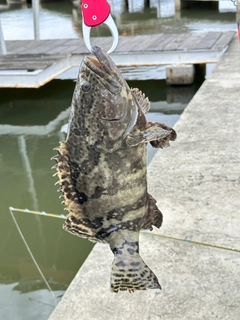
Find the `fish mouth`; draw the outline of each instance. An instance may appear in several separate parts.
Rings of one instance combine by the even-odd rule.
[[[93,57],[85,57],[83,61],[87,68],[88,68],[97,75],[102,83],[111,93],[116,94],[120,93],[125,82],[116,66],[109,56],[101,48],[97,46],[93,46],[92,48],[92,52],[95,56],[97,59],[91,58]]]
[[[112,75],[119,83],[123,84],[123,80],[124,80],[115,64],[112,60],[107,53],[105,53],[103,49],[97,46],[93,46],[92,48],[92,52],[98,60],[97,63],[100,64],[104,71],[110,75]]]

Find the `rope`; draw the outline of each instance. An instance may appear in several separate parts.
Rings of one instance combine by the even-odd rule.
[[[9,210],[12,218],[21,237],[32,259],[38,271],[46,285],[48,289],[51,293],[54,300],[55,306],[57,305],[57,301],[55,296],[51,288],[46,279],[39,266],[30,249],[20,228],[13,213],[13,211],[17,211],[17,210],[11,207],[9,207]],[[27,212],[25,211],[23,210],[23,212]]]

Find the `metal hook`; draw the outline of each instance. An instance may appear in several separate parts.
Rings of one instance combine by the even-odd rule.
[[[113,42],[111,48],[106,52],[109,54],[113,52],[116,48],[118,44],[118,32],[117,27],[111,15],[108,16],[108,17],[103,23],[107,25],[109,28],[113,37]],[[82,28],[84,41],[86,46],[90,52],[92,52],[92,48],[90,40],[90,35],[91,29],[92,27],[86,25],[83,19]]]

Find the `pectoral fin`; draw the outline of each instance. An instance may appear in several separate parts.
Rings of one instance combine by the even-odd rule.
[[[150,127],[149,131],[153,134],[150,135],[150,140],[149,140],[151,144],[154,148],[162,148],[170,146],[169,141],[175,141],[177,137],[175,130],[170,127],[166,126],[165,124],[152,122],[148,122],[148,124]],[[156,139],[153,138],[156,137]]]
[[[148,122],[147,127],[144,131],[139,130],[135,130],[127,136],[126,141],[127,146],[132,147],[130,146],[135,146],[141,143],[146,143],[150,142],[153,147],[157,148],[161,148],[168,147],[169,145],[169,141],[173,141],[175,140],[177,135],[176,134],[175,130],[163,124],[159,123],[152,122]]]

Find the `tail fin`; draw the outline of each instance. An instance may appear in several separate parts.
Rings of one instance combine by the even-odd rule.
[[[152,271],[145,263],[136,251],[133,255],[129,254],[126,258],[126,255],[116,254],[113,263],[112,267],[111,282],[111,290],[116,293],[120,290],[126,290],[130,292],[134,292],[136,290],[157,289],[161,289],[161,287],[156,276]]]

